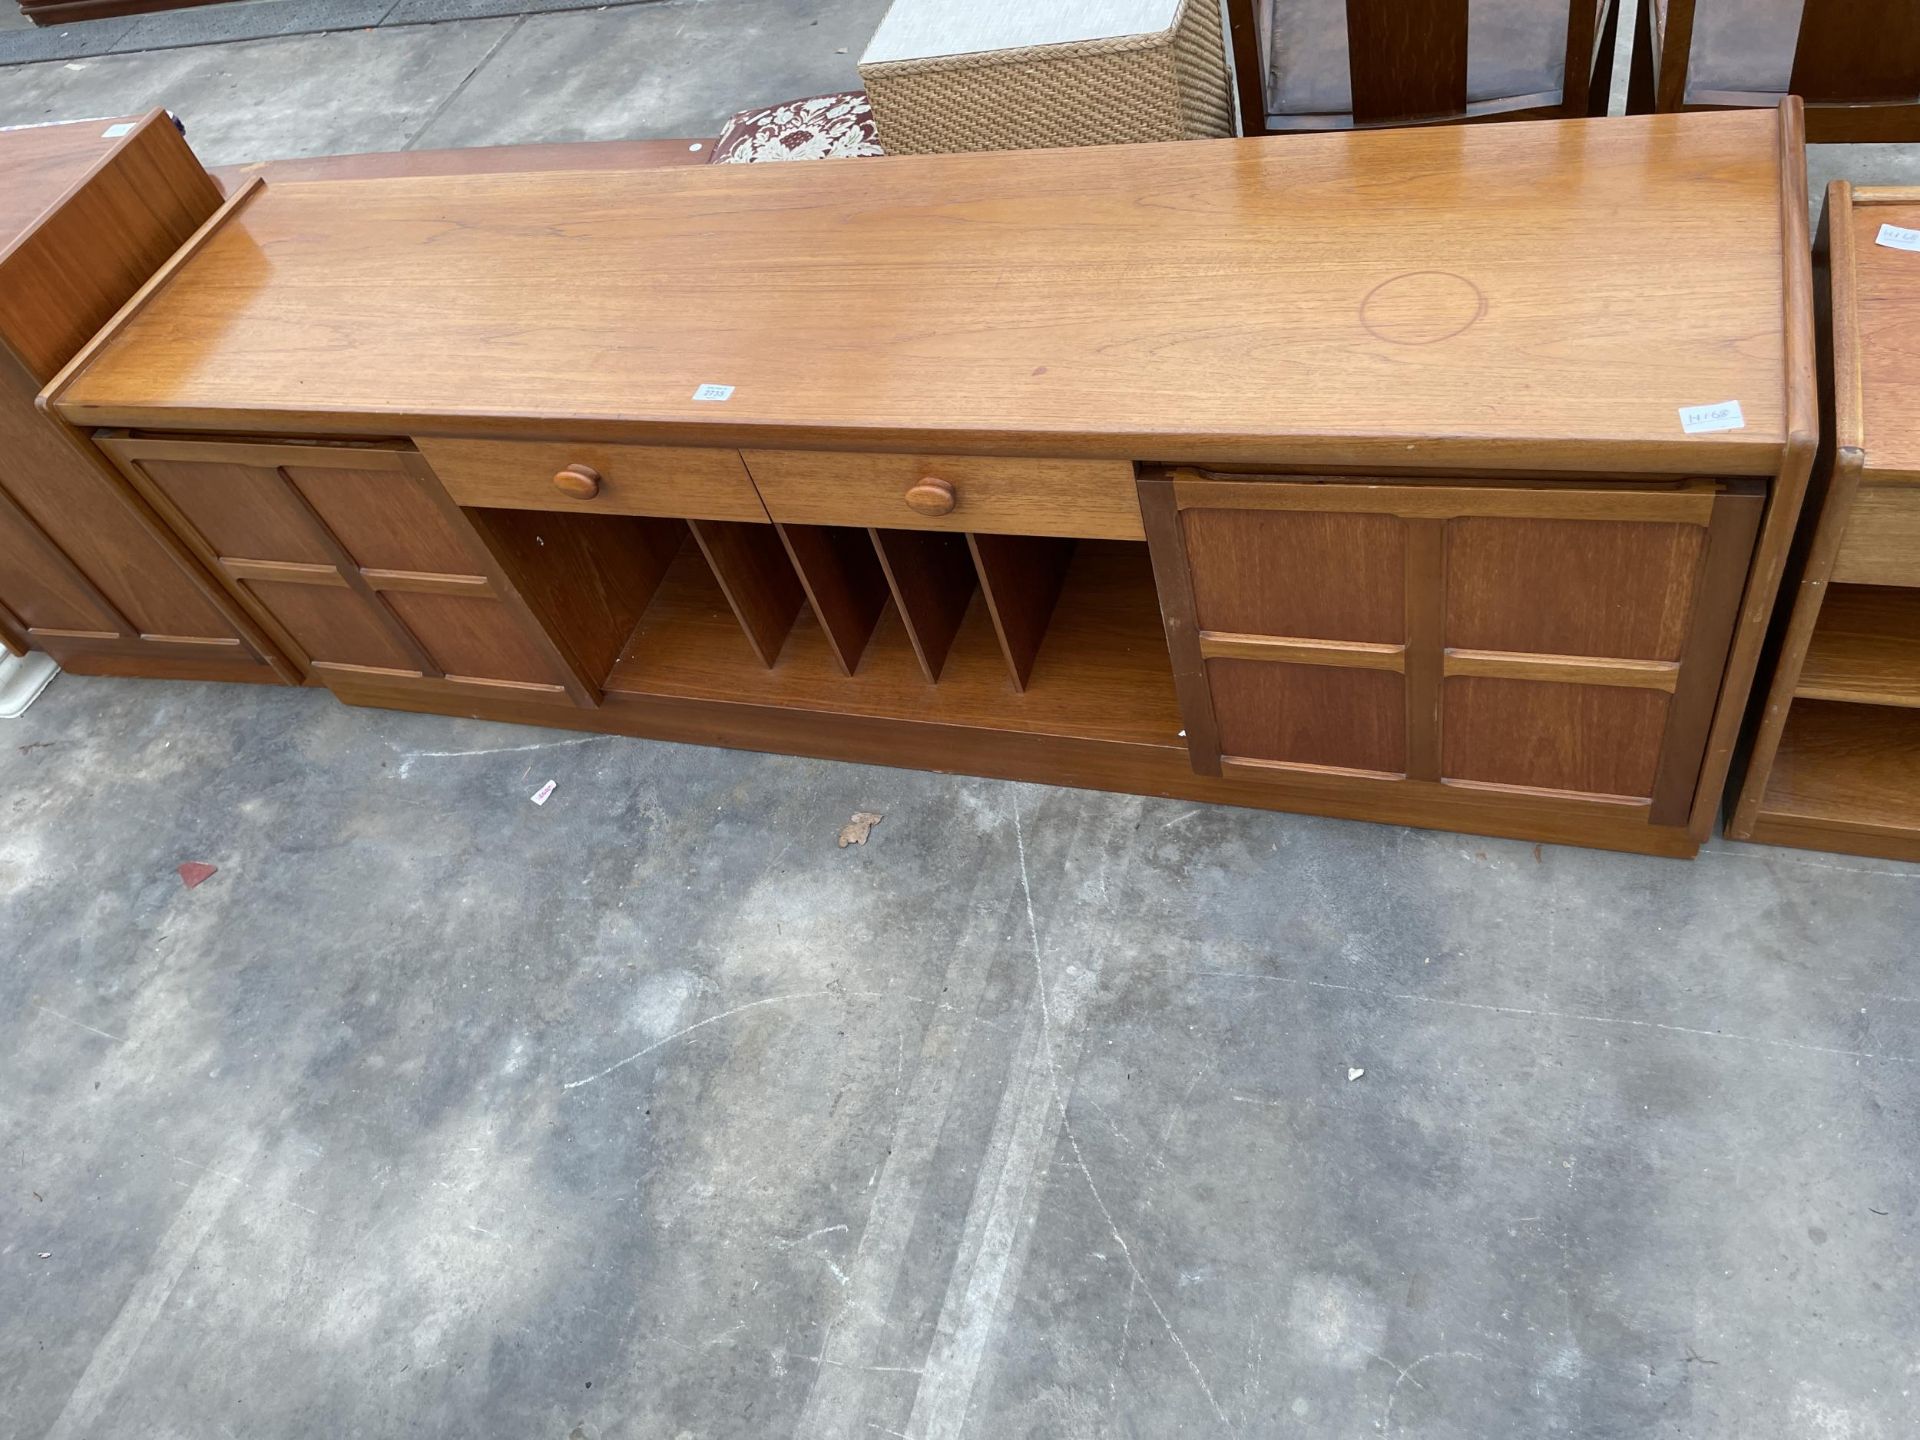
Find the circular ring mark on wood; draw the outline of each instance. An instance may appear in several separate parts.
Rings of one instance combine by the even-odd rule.
[[[1360,321],[1373,336],[1389,343],[1414,346],[1433,344],[1456,336],[1474,325],[1487,311],[1487,299],[1472,281],[1452,272],[1431,270],[1405,273],[1382,282],[1367,294],[1360,308]]]

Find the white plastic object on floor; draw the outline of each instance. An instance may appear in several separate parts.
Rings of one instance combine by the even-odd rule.
[[[59,671],[58,665],[46,653],[34,651],[22,658],[0,649],[0,719],[14,719],[23,714]]]

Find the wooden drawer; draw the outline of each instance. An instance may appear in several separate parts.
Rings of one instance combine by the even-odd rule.
[[[767,522],[767,515],[737,451],[726,449],[421,437],[415,442],[456,502],[464,506]],[[598,480],[597,492],[589,498],[567,493],[556,485],[556,475],[573,466],[588,468]]]
[[[1100,538],[1145,539],[1131,462],[1093,461],[992,457],[746,450],[743,457],[769,513],[778,522]],[[933,479],[951,488],[952,509],[932,514],[909,503],[908,493]]]
[[[1857,492],[1832,576],[1836,582],[1894,586],[1920,587],[1920,486],[1863,484]]]

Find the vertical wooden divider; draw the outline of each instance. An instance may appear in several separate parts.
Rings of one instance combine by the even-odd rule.
[[[1404,772],[1411,779],[1439,782],[1442,776],[1445,647],[1448,522],[1443,519],[1414,519],[1406,522],[1406,622],[1403,679],[1406,713],[1406,749]]]
[[[936,682],[971,600],[976,582],[975,568],[965,537],[951,532],[875,529],[869,532],[892,595],[923,673],[930,682]]]
[[[689,522],[695,538],[757,658],[771,669],[806,600],[801,583],[772,524],[694,519]]]
[[[1059,596],[1076,543],[1074,539],[968,533],[967,538],[993,623],[1016,690],[1025,691],[1052,612]]]
[[[888,584],[866,532],[839,526],[779,524],[775,527],[842,672],[850,676],[855,673],[861,656],[889,598]]]
[[[597,693],[686,541],[686,522],[672,518],[579,515],[567,513],[475,508],[461,512],[524,602],[581,673],[590,677]]]

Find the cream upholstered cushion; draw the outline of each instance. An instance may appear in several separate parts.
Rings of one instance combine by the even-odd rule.
[[[1217,0],[895,0],[858,65],[871,102],[881,144],[893,154],[1159,141],[1225,135],[1232,131],[1231,88]]]
[[[1697,0],[1688,89],[1784,94],[1789,88],[1804,0]]]
[[[1176,23],[1182,0],[1023,0],[894,0],[860,60],[861,66],[1123,38],[1164,33]]]

